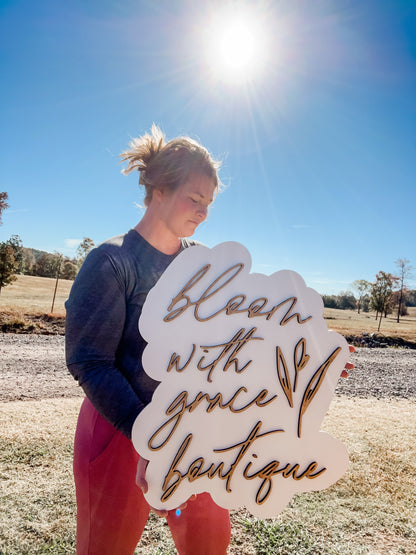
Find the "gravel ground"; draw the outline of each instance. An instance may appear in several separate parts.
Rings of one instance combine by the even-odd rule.
[[[49,398],[82,396],[83,392],[67,371],[64,360],[64,336],[59,336],[0,333],[0,401],[23,400]],[[416,398],[416,351],[408,349],[380,348],[358,348],[350,357],[355,366],[348,379],[340,379],[336,393],[355,397],[369,397],[384,398],[389,397]]]
[[[0,333],[0,401],[23,400],[62,397],[72,397],[84,395],[81,388],[68,372],[65,364],[64,347],[64,336]]]

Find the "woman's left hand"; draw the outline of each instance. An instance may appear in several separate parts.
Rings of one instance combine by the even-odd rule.
[[[340,376],[345,378],[349,376],[349,374],[347,370],[351,370],[354,368],[354,364],[347,362],[341,374],[342,375]],[[350,345],[349,344],[349,349],[350,353],[356,352],[354,346]]]

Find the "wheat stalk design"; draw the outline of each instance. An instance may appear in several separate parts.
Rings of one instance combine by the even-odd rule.
[[[276,348],[276,362],[278,378],[289,404],[292,409],[293,407],[293,400],[291,384],[290,378],[285,360],[281,350],[278,345]],[[281,371],[281,367],[283,368],[283,372]]]
[[[300,407],[298,425],[298,437],[301,438],[301,433],[302,419],[304,414],[308,408],[323,382],[326,373],[329,367],[333,361],[342,349],[339,347],[332,352],[326,360],[317,370],[313,375],[307,386],[303,395],[302,401]]]
[[[306,365],[310,359],[310,355],[305,354],[306,348],[306,338],[301,338],[295,347],[294,354],[294,361],[295,375],[293,388],[293,392],[296,392],[297,381],[298,377],[298,372],[302,370]],[[300,355],[297,353],[300,348]]]

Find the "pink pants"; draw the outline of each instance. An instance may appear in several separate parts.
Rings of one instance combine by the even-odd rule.
[[[132,555],[144,529],[148,518],[150,508],[141,491],[135,484],[136,469],[139,456],[130,441],[99,415],[89,400],[85,398],[80,411],[75,439],[74,454],[74,470],[77,504],[77,555]],[[177,517],[176,511],[170,511],[166,517],[179,555],[218,555],[225,554],[230,540],[230,521],[228,511],[215,504],[208,493],[199,494]]]

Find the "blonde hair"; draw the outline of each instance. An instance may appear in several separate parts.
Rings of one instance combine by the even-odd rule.
[[[128,161],[128,166],[122,172],[126,175],[135,170],[140,172],[139,184],[145,187],[144,205],[148,206],[151,201],[154,189],[173,191],[186,182],[191,174],[205,175],[213,180],[218,191],[220,183],[217,173],[221,163],[213,159],[207,149],[189,137],[179,137],[168,142],[159,127],[153,123],[150,134],[146,133],[141,137],[132,139],[129,144],[129,149],[120,154],[121,162]]]

